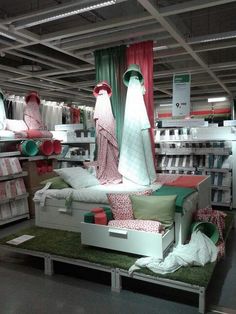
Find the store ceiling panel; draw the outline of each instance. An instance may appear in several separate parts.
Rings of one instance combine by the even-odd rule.
[[[173,73],[188,72],[192,74],[192,95],[193,99],[199,95],[213,96],[222,95],[234,97],[236,92],[236,0],[188,0],[125,0],[82,0],[78,1],[64,0],[0,0],[0,86],[9,92],[25,94],[28,89],[37,89],[42,96],[53,99],[59,99],[79,102],[93,105],[92,89],[95,82],[95,73],[93,52],[99,49],[148,40],[154,40],[154,71],[155,101],[171,98]]]

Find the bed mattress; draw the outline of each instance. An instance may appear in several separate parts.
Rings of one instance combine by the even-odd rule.
[[[123,193],[142,191],[147,190],[151,190],[155,191],[161,187],[161,184],[155,184],[148,186],[143,186],[132,184],[108,184],[106,185],[98,185],[86,188],[82,188],[78,190],[70,188],[61,189],[59,190],[43,188],[35,193],[34,201],[40,202],[43,206],[46,199],[64,200],[71,196],[74,201],[90,203],[97,203],[108,204],[107,193],[120,193],[125,192]]]

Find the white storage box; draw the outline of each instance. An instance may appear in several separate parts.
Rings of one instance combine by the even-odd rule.
[[[169,248],[173,245],[174,241],[174,226],[163,234],[157,233],[140,231],[120,228],[116,228],[102,225],[86,223],[82,222],[81,225],[81,243],[85,245],[90,245],[98,247],[130,253],[147,256],[151,256],[156,257],[162,259]]]
[[[53,137],[53,139],[59,140],[63,142],[74,142],[76,139],[76,135],[75,131],[71,130],[73,131],[52,131]]]
[[[55,131],[67,131],[82,130],[83,128],[83,124],[81,123],[79,124],[65,124],[55,125]]]

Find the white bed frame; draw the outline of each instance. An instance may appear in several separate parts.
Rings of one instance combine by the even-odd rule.
[[[97,238],[96,237],[95,227],[90,224],[84,224],[86,225],[91,225],[85,228],[82,225],[84,214],[88,212],[94,207],[109,206],[106,204],[78,202],[72,202],[71,210],[69,211],[65,209],[65,201],[46,198],[45,204],[42,208],[38,202],[35,203],[35,210],[36,225],[41,227],[78,232],[83,231],[82,238],[82,243],[91,245],[91,239]],[[210,177],[206,176],[199,184],[197,187],[198,193],[198,198],[196,207],[194,206],[184,214],[179,213],[175,213],[175,222],[173,236],[165,237],[169,240],[164,244],[159,241],[163,246],[162,253],[173,241],[177,245],[185,242],[188,236],[190,224],[191,224],[193,214],[197,208],[203,208],[207,206],[211,203],[211,194]],[[142,238],[146,233],[142,232]],[[112,245],[113,249],[117,249],[113,245]],[[88,232],[89,236],[84,233]],[[98,242],[97,246],[101,246]],[[142,255],[148,254],[146,253]]]

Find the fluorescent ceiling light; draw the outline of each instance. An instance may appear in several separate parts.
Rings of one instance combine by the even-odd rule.
[[[0,31],[0,36],[2,36],[12,40],[13,40],[17,39],[13,36],[9,35],[6,33]]]
[[[85,12],[105,7],[116,4],[116,1],[118,0],[109,0],[111,1],[106,1],[100,2],[96,4],[90,5],[77,9],[72,10],[67,12],[66,11],[59,14],[59,13],[54,15],[39,19],[40,20],[35,20],[24,24],[24,27],[30,27],[45,23],[53,21],[82,13]]]
[[[225,101],[228,99],[225,97],[220,97],[216,98],[208,98],[208,103],[215,102],[220,102]]]
[[[188,41],[188,43],[193,44],[200,43],[204,43],[216,41],[225,40],[233,38],[236,38],[236,31],[231,31],[229,32],[225,32],[213,34],[206,35],[204,36],[193,37],[191,40],[191,37]]]
[[[158,106],[163,107],[171,107],[172,106],[172,102],[171,104],[169,103],[165,104],[161,104]]]
[[[158,46],[153,48],[153,51],[158,51],[168,49],[168,46],[164,45],[162,46]]]

